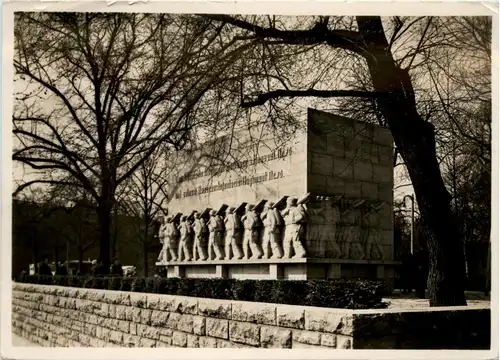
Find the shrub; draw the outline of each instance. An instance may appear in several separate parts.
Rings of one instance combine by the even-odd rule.
[[[290,280],[246,280],[224,279],[187,279],[154,277],[154,278],[62,276],[27,275],[18,278],[20,282],[37,284],[66,286],[164,294],[209,298],[300,305],[334,308],[360,309],[377,308],[383,308],[388,305],[381,301],[384,293],[384,285],[380,282],[364,280],[310,280],[306,281]]]

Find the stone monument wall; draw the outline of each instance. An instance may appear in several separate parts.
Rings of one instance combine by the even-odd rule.
[[[382,207],[366,215],[359,209],[343,212],[341,208],[336,229],[335,240],[343,251],[347,242],[352,241],[350,248],[341,258],[358,259],[372,259],[371,254],[364,254],[359,250],[364,248],[369,237],[380,244],[384,260],[394,260],[393,224],[393,139],[389,129],[316,110],[308,109],[307,162],[307,192],[333,197],[337,196],[351,200],[363,200],[367,202],[380,202]],[[347,239],[346,234],[360,220],[363,224],[358,239]],[[337,257],[335,252],[318,248],[314,250],[320,254],[326,251],[326,257]]]
[[[162,347],[217,348],[309,348],[319,350],[356,349],[489,349],[491,340],[490,319],[490,310],[486,308],[463,307],[414,310],[348,310],[209,299],[176,296],[14,283],[12,295],[12,329],[14,333],[43,346],[62,347]]]

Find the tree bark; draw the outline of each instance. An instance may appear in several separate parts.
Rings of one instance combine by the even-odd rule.
[[[102,191],[98,206],[98,216],[100,239],[99,237],[100,253],[100,260],[102,263],[105,273],[109,273],[111,263],[110,259],[111,251],[111,236],[112,214],[114,198],[114,192],[109,181],[103,181]]]
[[[417,112],[412,84],[408,72],[397,66],[390,52],[380,17],[357,17],[359,31],[371,57],[367,57],[367,63],[375,91],[385,93],[376,100],[380,109],[384,116],[393,135],[396,146],[407,166],[426,231],[429,254],[429,269],[428,286],[430,306],[445,306],[466,305],[465,293],[465,268],[462,243],[456,220],[451,210],[450,197],[442,179],[436,155],[436,145],[433,125],[423,120]]]

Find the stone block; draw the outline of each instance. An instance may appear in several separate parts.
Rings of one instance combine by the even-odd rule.
[[[297,307],[285,306],[277,306],[277,325],[281,327],[286,327],[300,329],[305,329],[305,310]]]
[[[354,179],[360,181],[364,181],[371,182],[373,179],[373,167],[376,166],[372,164],[367,162],[361,162],[363,161],[356,160],[354,163]]]
[[[141,308],[145,308],[147,303],[147,295],[142,293],[130,293],[130,304],[135,307]]]
[[[156,326],[164,326],[167,324],[170,312],[156,310],[152,310],[151,317],[151,325]]]
[[[198,312],[198,298],[193,298],[174,296],[161,296],[159,303],[159,309],[166,310],[170,312],[175,312],[181,314],[189,314],[196,315]]]
[[[381,201],[388,203],[392,203],[393,197],[393,187],[389,184],[379,184],[377,185],[378,189],[378,199]]]
[[[392,146],[393,142],[393,138],[391,133],[390,130],[382,127],[376,127],[374,128],[373,137],[373,142],[380,145],[385,146]]]
[[[354,163],[352,159],[348,159],[334,158],[333,167],[333,176],[335,177],[339,177],[343,179],[352,180],[354,179]]]
[[[160,341],[163,343],[167,344],[168,345],[172,345],[172,336],[170,335],[171,336],[160,335],[159,340]]]
[[[323,333],[321,335],[321,344],[322,346],[333,347],[335,348],[336,346],[336,336],[338,335]]]
[[[160,309],[159,304],[161,297],[161,295],[153,294],[148,294],[146,298],[146,303],[145,307],[152,310],[156,310]]]
[[[151,348],[156,347],[156,341],[151,339],[145,338],[141,338],[139,343],[140,347]]]
[[[320,131],[314,131],[314,130],[308,132],[308,151],[315,151],[321,153],[326,153],[327,149],[327,135],[324,133]]]
[[[262,326],[260,330],[260,346],[264,348],[291,348],[292,342],[292,330],[276,327],[266,326]]]
[[[361,182],[357,181],[345,181],[344,184],[344,195],[348,198],[353,199],[357,199],[361,198],[362,184]]]
[[[133,335],[137,335],[137,324],[131,322],[129,326],[130,326],[129,331],[130,334]]]
[[[199,339],[199,347],[202,348],[216,348],[217,346],[217,339],[206,336],[200,336]]]
[[[380,218],[380,228],[383,230],[393,230],[393,215],[391,206],[388,205],[390,204],[384,204],[378,213]]]
[[[271,325],[276,325],[276,305],[272,304],[253,303],[241,302],[235,302],[232,306],[232,320],[262,324]]]
[[[394,171],[392,166],[386,165],[380,165],[374,164],[373,167],[373,178],[374,182],[388,184],[392,184],[393,180],[393,173]]]
[[[257,346],[260,344],[260,326],[255,324],[245,323],[233,321],[230,321],[229,326],[229,337],[231,341]],[[208,329],[208,323],[207,325],[207,331]]]
[[[394,249],[392,245],[384,245],[382,246],[383,258],[385,260],[392,260],[394,257]]]
[[[171,347],[171,344],[169,344],[159,340],[156,341],[156,346],[154,346],[158,348],[167,347]]]
[[[327,176],[318,174],[309,173],[307,176],[307,180],[308,186],[309,191],[315,193],[325,193],[326,189]]]
[[[326,175],[328,176],[333,174],[333,164],[334,160],[332,156],[320,153],[310,152],[309,155],[311,158],[311,172],[315,174]]]
[[[179,347],[187,347],[187,334],[178,331],[174,331],[172,337],[172,345]]]
[[[84,298],[91,301],[101,303],[99,302],[104,302],[104,298],[106,294],[106,292],[102,291],[98,291],[92,290],[88,289],[90,290],[86,290],[86,294]]]
[[[129,333],[130,331],[130,322],[121,320],[119,320],[118,319],[116,328],[121,331],[125,333]]]
[[[367,142],[362,142],[360,148],[358,158],[359,159],[365,162],[374,163],[378,163],[378,151],[377,146]]]
[[[115,308],[115,313],[113,317],[120,320],[126,320],[126,311],[128,307],[123,305],[116,305]]]
[[[146,309],[141,309],[140,316],[140,322],[143,324],[151,325],[151,322],[152,310]]]
[[[103,301],[110,304],[121,305],[130,305],[130,295],[131,294],[117,291],[108,291],[110,292],[105,292],[104,296]]]
[[[346,159],[350,159],[361,160],[361,153],[362,141],[358,139],[352,138],[344,138],[345,157]]]
[[[190,348],[199,348],[199,336],[195,335],[188,334],[187,337],[187,347]]]
[[[307,330],[334,333],[346,335],[352,335],[353,329],[353,315],[338,310],[322,309],[307,309],[305,312],[305,329]]]
[[[228,339],[229,337],[229,324],[228,320],[220,319],[207,318],[206,321],[206,335],[211,337],[215,337],[224,339]]]
[[[64,297],[60,297],[58,298],[57,299],[57,306],[59,307],[64,308],[66,307],[66,303],[67,299]]]
[[[379,146],[378,149],[379,160],[379,164],[388,166],[392,166],[393,165],[394,157],[394,150],[392,146]]]
[[[335,158],[344,158],[345,156],[345,150],[344,146],[343,137],[340,137],[336,135],[329,135],[331,134],[327,135],[327,147],[326,154],[331,155]]]
[[[293,330],[293,341],[296,342],[313,345],[319,345],[321,341],[321,332],[310,331],[304,330]]]
[[[362,199],[373,200],[377,200],[379,195],[378,189],[378,185],[376,183],[368,182],[361,182],[361,197]]]
[[[124,337],[123,342],[125,346],[132,347],[139,347],[140,345],[140,337],[135,335],[131,335],[125,334]]]
[[[380,244],[383,245],[391,245],[391,247],[394,243],[393,232],[392,230],[381,230],[380,233]]]
[[[181,321],[182,315],[178,313],[169,313],[168,321],[167,322],[166,327],[171,329],[176,330],[178,326],[178,323]]]
[[[353,345],[353,338],[350,336],[341,335],[337,335],[336,338],[336,344],[337,349],[352,349]]]
[[[177,330],[182,331],[188,333],[193,333],[193,316],[191,315],[181,315],[181,317],[177,324]]]
[[[121,344],[123,341],[123,333],[119,331],[111,330],[109,340],[114,343]]]
[[[198,304],[198,314],[203,316],[210,317],[225,319],[231,319],[231,302],[222,300],[203,299],[199,299]]]
[[[154,327],[146,325],[138,324],[137,325],[137,335],[140,337],[146,337],[151,339],[158,340],[160,335],[159,330],[159,328]]]
[[[104,327],[102,327],[98,326],[97,328],[96,326],[96,337],[102,340],[107,341],[109,340],[111,332],[111,330]]]
[[[166,336],[171,337],[173,333],[173,330],[168,328],[160,327],[158,329],[161,336]]]
[[[199,316],[194,315],[192,316],[193,322],[193,330],[194,334],[201,335],[205,335],[206,331],[206,318]]]

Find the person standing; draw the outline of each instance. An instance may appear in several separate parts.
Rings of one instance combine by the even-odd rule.
[[[39,265],[39,275],[46,276],[52,276],[52,272],[50,267],[48,263],[48,258],[45,258],[43,262]]]
[[[113,276],[118,276],[122,277],[123,275],[123,269],[121,264],[118,259],[119,258],[115,258],[113,263],[110,268],[110,275]]]

